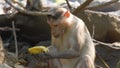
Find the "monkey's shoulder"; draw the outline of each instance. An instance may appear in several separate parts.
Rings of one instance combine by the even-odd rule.
[[[82,25],[82,26],[86,26],[85,25],[84,21],[80,18],[78,18],[78,17],[73,15],[74,22],[73,20],[73,22],[77,23],[78,25],[78,23]]]

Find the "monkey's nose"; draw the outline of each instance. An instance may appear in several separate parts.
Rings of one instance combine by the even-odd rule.
[[[52,35],[56,38],[58,38],[60,35],[56,33],[53,32]]]

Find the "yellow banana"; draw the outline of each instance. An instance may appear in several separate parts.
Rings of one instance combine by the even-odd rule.
[[[38,54],[42,53],[47,52],[49,51],[47,47],[43,46],[33,46],[35,47],[28,48],[29,53],[32,54]]]

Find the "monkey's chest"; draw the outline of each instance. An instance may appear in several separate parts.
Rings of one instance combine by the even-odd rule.
[[[69,40],[65,38],[64,40],[58,40],[56,43],[56,47],[57,47],[59,52],[67,50],[71,47]]]
[[[60,59],[60,63],[62,64],[62,68],[75,68],[76,65],[79,59],[80,58],[74,58],[72,59]]]
[[[53,42],[57,48],[59,52],[62,52],[67,50],[71,48],[74,44],[72,44],[76,42],[75,41],[73,37],[68,34],[64,35],[63,37],[57,38],[53,38],[54,42]]]

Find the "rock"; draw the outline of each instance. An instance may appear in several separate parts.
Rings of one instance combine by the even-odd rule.
[[[120,17],[120,10],[116,11],[108,12],[110,14],[115,15]]]
[[[20,32],[19,30],[18,34],[20,38],[21,36],[22,40],[26,40],[30,42],[34,42],[41,41],[42,39],[42,41],[46,40],[50,40],[50,29],[48,25],[46,20],[46,16],[33,16],[18,14],[17,13],[15,17],[16,21],[16,27],[20,28]]]
[[[18,64],[15,64],[15,68],[27,68],[23,66]]]
[[[117,68],[120,68],[120,59],[117,64]]]
[[[17,62],[18,61],[16,55],[14,53],[10,52],[6,52],[6,59],[5,63],[12,67],[14,67],[14,66]]]
[[[4,63],[5,64],[0,64],[0,68],[13,68],[8,65]]]
[[[84,21],[88,28],[91,34],[92,35],[94,31],[94,38],[101,41],[109,42],[113,42],[118,41],[119,43],[120,39],[120,20],[119,16],[115,16],[107,13],[99,12],[92,11],[88,10],[86,10],[86,11],[79,14],[78,17],[79,17]]]

